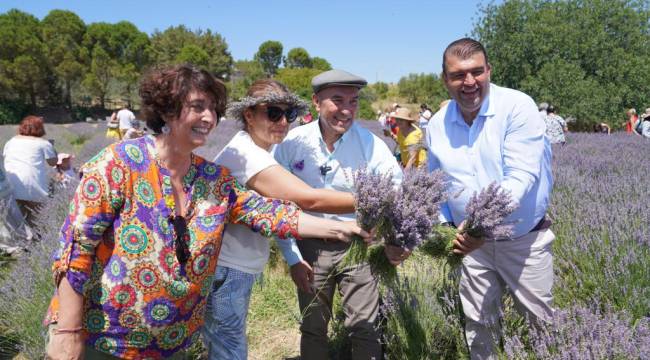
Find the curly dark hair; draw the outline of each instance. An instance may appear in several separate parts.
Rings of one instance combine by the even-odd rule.
[[[17,131],[19,135],[27,136],[42,137],[46,134],[44,126],[44,122],[42,117],[37,116],[33,115],[29,115],[22,119],[19,126]]]
[[[157,134],[161,133],[165,117],[179,117],[183,103],[191,91],[196,90],[206,93],[214,101],[217,117],[221,117],[225,110],[227,99],[227,91],[225,85],[208,72],[189,64],[180,65],[157,68],[149,72],[141,81],[139,92],[141,99],[141,115],[145,120],[148,127]]]

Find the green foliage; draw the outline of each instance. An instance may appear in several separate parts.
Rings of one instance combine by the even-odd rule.
[[[376,94],[378,98],[383,100],[387,98],[387,94],[389,90],[389,87],[387,83],[383,82],[377,82],[368,86]]]
[[[278,70],[275,79],[285,84],[291,91],[295,92],[304,99],[309,102],[312,94],[311,79],[322,71],[310,68],[283,68]]]
[[[367,120],[373,120],[376,118],[376,114],[371,105],[376,99],[376,95],[370,88],[366,87],[361,90],[359,96],[359,108],[357,114],[357,118]]]
[[[81,44],[86,28],[85,24],[77,15],[72,12],[63,10],[53,10],[41,21],[41,35],[46,48],[47,58],[49,67],[54,73],[58,79],[52,86],[57,87],[61,87],[66,105],[70,108],[72,105],[72,86],[81,79],[83,72],[83,66],[81,62]]]
[[[47,70],[41,65],[45,63],[45,47],[39,35],[39,20],[31,15],[13,8],[6,13],[0,15],[0,91],[0,98],[29,100],[32,105],[36,105],[37,96],[43,92],[46,87]]]
[[[179,53],[176,58],[176,62],[181,63],[190,63],[203,68],[207,68],[209,64],[209,55],[207,52],[196,45],[188,44],[183,47]]]
[[[311,68],[313,64],[308,52],[304,48],[298,47],[299,48],[294,48],[289,51],[285,60],[285,67],[290,68]]]
[[[109,54],[98,44],[93,48],[89,71],[86,74],[82,83],[88,92],[99,98],[102,107],[105,107],[105,100],[110,86],[114,79],[116,74],[119,70],[117,62],[109,57]]]
[[[265,74],[260,63],[256,61],[240,60],[235,62],[233,69],[233,74],[231,78],[229,93],[232,99],[238,99],[244,96],[254,81],[264,78]]]
[[[283,45],[278,41],[270,41],[265,42],[260,45],[258,51],[255,55],[255,60],[259,62],[267,75],[272,76],[276,74],[280,65],[282,61]]]
[[[232,57],[229,52],[225,41],[222,36],[209,30],[204,31],[200,30],[192,31],[182,25],[170,27],[162,32],[157,31],[152,35],[151,40],[150,53],[154,64],[175,64],[179,62],[188,61],[192,62],[197,61],[196,64],[205,68],[216,76],[222,79],[228,79],[230,75],[233,62]]]
[[[312,60],[312,68],[317,69],[321,71],[327,71],[332,70],[332,66],[331,65],[326,59],[319,57],[314,57],[310,60]]]
[[[12,124],[16,124],[20,122],[27,114],[28,110],[28,106],[21,101],[11,100],[6,100],[4,101],[0,101],[0,125]]]
[[[413,73],[400,79],[397,85],[398,89],[398,95],[406,99],[408,103],[417,103],[438,104],[443,100],[448,98],[448,94],[441,78],[435,74],[413,74]],[[386,86],[386,93],[388,93],[388,89]]]
[[[650,54],[650,3],[646,0],[641,1],[623,0],[595,0],[591,1],[573,0],[562,1],[540,0],[509,0],[500,4],[490,3],[480,8],[480,17],[474,25],[473,36],[483,43],[488,52],[489,60],[493,67],[492,82],[525,91],[539,102],[550,102],[557,106],[563,114],[577,117],[577,128],[587,129],[596,122],[607,121],[617,123],[622,122],[625,109],[630,107],[645,108],[647,104],[647,95],[650,91],[650,63],[646,60]]]

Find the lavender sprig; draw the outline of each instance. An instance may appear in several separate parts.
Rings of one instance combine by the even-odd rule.
[[[509,192],[499,186],[496,182],[492,182],[478,194],[474,193],[466,205],[465,211],[467,215],[464,226],[464,232],[473,237],[483,237],[492,239],[507,238],[512,235],[512,224],[505,223],[504,221],[514,210],[513,202]]]
[[[385,219],[389,208],[394,199],[395,192],[390,174],[373,174],[364,168],[356,172],[354,180],[355,190],[355,208],[356,218],[360,227],[367,231],[379,226]],[[363,242],[361,238],[354,236],[350,246],[342,262],[342,266],[354,265],[366,261],[368,257],[368,246]]]
[[[462,232],[476,238],[483,237],[493,239],[511,237],[513,225],[504,221],[514,210],[513,200],[508,192],[502,188],[494,181],[479,193],[473,193],[464,209],[467,215]],[[453,253],[453,242],[456,237],[457,229],[438,224],[433,227],[430,237],[420,250],[433,257],[446,257],[448,264],[452,267],[459,265],[462,259],[462,255]]]

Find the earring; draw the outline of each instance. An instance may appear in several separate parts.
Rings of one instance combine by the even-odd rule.
[[[164,135],[168,135],[169,134],[171,130],[167,124],[166,124],[162,126],[161,130]]]

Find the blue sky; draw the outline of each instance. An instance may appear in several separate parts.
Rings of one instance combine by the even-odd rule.
[[[295,0],[207,1],[177,1],[77,0],[71,1],[47,0],[3,0],[0,4],[0,13],[15,8],[32,14],[41,19],[52,9],[64,9],[76,12],[86,23],[128,21],[134,23],[140,30],[151,34],[155,29],[163,30],[170,26],[183,24],[192,29],[210,29],[219,33],[225,38],[234,59],[251,59],[261,43],[267,40],[276,40],[282,43],[286,52],[293,47],[303,47],[313,56],[324,57],[335,67],[361,75],[371,82],[380,81],[395,82],[408,73],[439,73],[441,68],[441,56],[447,44],[456,39],[470,34],[477,17],[479,0],[406,1],[362,0],[299,1]]]

